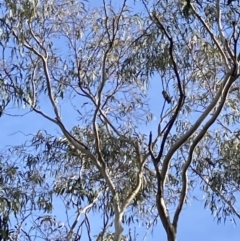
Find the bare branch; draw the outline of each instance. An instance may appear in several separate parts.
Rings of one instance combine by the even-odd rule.
[[[175,122],[183,104],[184,104],[185,96],[183,92],[181,81],[179,74],[177,65],[173,55],[173,50],[174,44],[172,38],[169,34],[168,32],[162,24],[156,14],[156,12],[153,12],[152,15],[153,20],[159,28],[161,30],[162,30],[167,37],[170,43],[169,51],[171,59],[173,64],[173,68],[177,81],[179,92],[180,97],[178,101],[177,107],[171,119],[167,125],[166,130],[163,137],[159,153],[157,159],[155,160],[159,163],[162,156],[166,140]],[[162,164],[168,166],[169,163],[165,162]],[[162,176],[163,178],[165,177],[163,176]]]
[[[194,13],[205,28],[208,32],[211,37],[211,38],[216,45],[223,58],[225,65],[226,68],[229,72],[230,68],[228,62],[227,57],[224,52],[214,35],[211,31],[208,25],[207,24],[197,12],[192,4],[190,2],[190,5]]]
[[[221,18],[222,12],[221,14],[220,0],[218,0],[216,1],[216,5],[217,17],[218,29],[221,39],[223,46],[225,43],[225,39],[226,39],[224,35],[224,33],[222,27],[222,22]]]
[[[102,193],[103,192],[99,192],[96,198],[94,198],[94,200],[89,204],[82,209],[77,211],[79,212],[78,213],[75,219],[70,228],[70,230],[67,236],[68,241],[70,239],[74,229],[76,226],[78,222],[81,217],[82,214],[86,214],[91,208],[98,200],[100,196]]]
[[[223,89],[221,99],[219,104],[215,112],[210,119],[209,119],[200,132],[194,139],[189,151],[188,158],[183,167],[182,174],[182,189],[181,191],[179,204],[174,215],[173,224],[176,229],[180,213],[184,204],[187,192],[188,184],[188,182],[187,171],[190,165],[192,160],[192,156],[195,148],[202,139],[209,128],[216,120],[220,113],[225,103],[230,89],[232,85],[234,80],[233,81],[231,77]]]
[[[124,201],[121,207],[121,210],[122,212],[128,207],[131,202],[136,196],[139,192],[142,185],[143,169],[143,167],[145,163],[143,162],[139,143],[136,144],[137,155],[139,163],[139,169],[137,175],[137,181],[135,186],[132,190],[130,195],[126,198],[125,203]]]
[[[219,89],[218,92],[213,100],[194,124],[182,137],[177,140],[175,144],[171,147],[166,156],[164,159],[165,164],[166,163],[169,163],[172,156],[175,152],[181,145],[187,141],[187,140],[197,129],[209,114],[215,107],[219,100],[222,96],[224,90],[229,83],[233,83],[237,78],[238,76],[233,77],[233,80],[231,77],[233,73],[234,71],[235,73],[235,68],[233,68],[231,72],[227,73],[225,79],[224,79],[222,84]],[[168,169],[168,165],[163,166],[162,171],[162,175],[164,178],[163,185],[163,187],[166,179],[166,176]]]

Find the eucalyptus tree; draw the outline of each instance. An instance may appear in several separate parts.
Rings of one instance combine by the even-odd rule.
[[[152,7],[148,7],[149,2],[142,1],[161,39],[162,49],[166,50],[169,64],[165,69],[159,71],[163,85],[163,91],[171,93],[173,104],[170,108],[170,113],[165,114],[164,107],[161,112],[157,138],[161,139],[157,152],[153,153],[154,143],[150,132],[149,149],[156,172],[157,188],[156,204],[160,218],[167,234],[168,240],[176,240],[177,225],[184,203],[188,201],[191,191],[196,184],[196,176],[200,178],[202,189],[206,198],[205,206],[209,207],[218,220],[225,219],[230,215],[240,216],[234,205],[239,188],[239,176],[236,163],[233,168],[233,162],[238,163],[233,159],[236,154],[238,143],[234,130],[238,129],[239,117],[237,106],[239,99],[239,63],[240,59],[239,44],[239,3],[232,2],[227,4],[223,1],[180,1],[176,2],[172,1],[152,1]],[[176,197],[174,204],[176,210],[171,218],[167,208],[168,204],[165,197],[172,191]],[[154,58],[156,67],[160,58]],[[161,127],[164,120],[166,124]],[[232,157],[229,153],[235,153]]]
[[[59,127],[61,134],[51,134],[41,129],[21,145],[10,148],[4,155],[13,162],[13,167],[18,168],[14,175],[27,181],[24,186],[26,191],[21,198],[28,200],[17,211],[17,228],[11,236],[15,239],[33,240],[37,237],[53,240],[77,240],[81,238],[82,227],[86,227],[87,235],[91,237],[88,215],[90,210],[98,212],[103,218],[97,239],[109,238],[108,228],[114,223],[114,240],[120,240],[123,232],[122,222],[128,224],[137,218],[137,213],[141,216],[148,214],[146,209],[137,205],[138,201],[146,202],[151,189],[151,177],[143,177],[144,167],[148,157],[144,150],[144,138],[138,130],[138,125],[145,124],[151,117],[146,101],[146,86],[148,76],[141,73],[142,66],[133,66],[127,72],[122,67],[129,57],[139,51],[136,41],[146,35],[146,23],[137,16],[130,13],[125,0],[117,10],[105,3],[100,9],[86,9],[82,3],[64,0],[55,2],[47,1],[4,1],[2,7],[1,28],[2,32],[1,39],[3,60],[1,66],[2,81],[1,86],[3,115],[8,115],[13,103],[26,108]],[[53,199],[57,196],[62,201],[68,221],[63,225],[51,212],[54,208]],[[64,104],[68,110],[67,115],[78,119],[72,129],[68,130],[61,113],[64,109]],[[22,225],[25,220],[33,224],[30,228],[23,229]],[[153,213],[145,217],[147,221],[151,217],[157,216]],[[124,212],[128,209],[132,210],[131,216]],[[47,107],[42,104],[47,97]],[[20,182],[15,179],[15,186]]]
[[[240,217],[234,205],[239,187],[237,165],[237,158],[239,112],[237,108],[239,85],[239,12],[235,1],[228,5],[220,1],[140,1],[138,6],[142,13],[133,12],[126,0],[117,5],[103,1],[102,6],[97,8],[89,7],[78,1],[28,1],[6,0],[1,2],[1,48],[2,58],[0,70],[1,76],[1,111],[3,120],[6,115],[19,112],[12,106],[25,107],[26,111],[48,121],[57,127],[59,132],[40,130],[35,134],[31,133],[22,144],[6,149],[2,156],[2,164],[6,177],[1,181],[4,192],[2,210],[4,217],[15,214],[11,217],[17,225],[11,231],[7,225],[2,234],[14,240],[87,240],[136,240],[138,236],[131,229],[136,222],[142,224],[146,232],[160,220],[166,232],[168,241],[176,240],[179,217],[185,204],[190,201],[195,189],[200,189],[206,197],[206,205],[219,220],[235,215]],[[148,101],[153,93],[147,91],[153,79],[159,79],[159,90],[156,97],[159,109],[154,112]],[[93,213],[97,213],[101,220],[98,233],[93,233]],[[147,134],[142,130],[150,122],[157,125]],[[60,201],[65,218],[60,215],[56,207]],[[76,120],[71,128],[67,127],[69,119]],[[172,217],[169,208],[176,209]],[[24,222],[31,223],[30,227],[24,226]]]

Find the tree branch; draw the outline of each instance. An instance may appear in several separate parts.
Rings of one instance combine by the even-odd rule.
[[[226,76],[224,80],[223,81],[222,85],[221,85],[217,94],[213,100],[198,119],[192,127],[175,142],[168,152],[164,160],[165,163],[169,163],[171,158],[175,152],[181,146],[185,143],[188,139],[197,129],[202,123],[209,114],[213,109],[216,105],[221,97],[222,97],[223,91],[229,83],[235,81],[230,78],[235,70],[235,68],[232,68],[232,71],[226,74]],[[163,187],[166,180],[166,176],[168,169],[168,165],[164,165],[162,169],[162,175],[164,178]],[[235,76],[234,79],[235,79],[239,76]]]
[[[224,195],[222,195],[220,191],[212,187],[202,176],[198,171],[193,168],[191,168],[204,182],[207,186],[211,188],[212,191],[218,194],[221,198],[230,208],[236,216],[240,219],[240,214],[236,209],[231,203],[231,202],[226,199]]]
[[[143,169],[143,167],[145,163],[142,159],[141,151],[140,150],[140,146],[138,142],[136,145],[137,156],[139,161],[139,169],[137,175],[137,182],[135,186],[131,191],[131,195],[130,193],[123,203],[121,207],[121,211],[124,212],[124,211],[129,205],[134,198],[135,198],[139,191],[142,185]]]
[[[78,210],[78,213],[72,225],[71,226],[67,236],[67,240],[70,240],[71,238],[71,234],[72,236],[73,231],[76,226],[78,222],[81,217],[81,215],[89,211],[89,208],[90,210],[92,206],[97,202],[99,198],[102,193],[101,191],[100,191],[97,196],[91,203],[86,206],[81,210]]]
[[[192,161],[192,156],[195,148],[202,139],[209,128],[215,122],[221,111],[226,101],[229,92],[234,80],[231,79],[234,77],[230,78],[223,90],[221,100],[215,112],[210,119],[209,119],[200,132],[194,139],[189,151],[188,158],[183,167],[182,174],[182,189],[181,191],[179,204],[177,208],[174,216],[173,223],[174,226],[177,230],[177,225],[180,213],[181,213],[182,208],[185,201],[188,186],[188,182],[187,171]]]
[[[205,28],[209,34],[210,34],[211,38],[216,45],[223,58],[225,65],[226,68],[229,72],[230,68],[231,67],[229,67],[227,58],[220,45],[214,35],[211,31],[208,25],[207,24],[201,17],[197,12],[191,3],[190,4],[190,5],[194,13],[199,20]]]

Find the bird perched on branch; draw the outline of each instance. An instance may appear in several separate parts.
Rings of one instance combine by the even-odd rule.
[[[171,103],[171,99],[167,92],[163,90],[162,93],[163,96],[165,100],[169,103]]]

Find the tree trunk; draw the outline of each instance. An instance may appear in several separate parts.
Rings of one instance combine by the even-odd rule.
[[[177,240],[176,237],[176,231],[175,227],[171,224],[170,225],[167,229],[166,231],[167,235],[168,241],[176,241]]]

